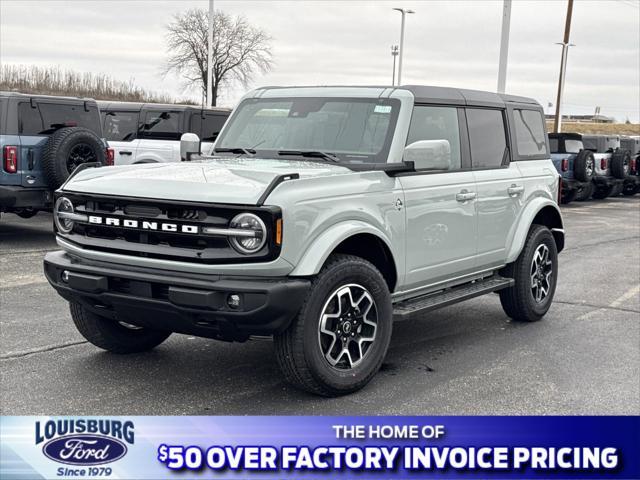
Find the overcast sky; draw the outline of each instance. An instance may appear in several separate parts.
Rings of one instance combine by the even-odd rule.
[[[215,1],[215,8],[235,15],[240,14],[272,35],[275,64],[270,74],[256,77],[250,88],[265,85],[352,84],[390,84],[392,71],[391,45],[398,43],[400,15],[390,9],[394,6],[410,7],[417,12],[407,18],[403,83],[450,86],[496,91],[502,7],[502,1],[397,2],[381,1]],[[107,73],[120,80],[134,79],[137,84],[149,90],[199,100],[199,93],[184,90],[180,79],[172,76],[163,78],[160,72],[166,54],[165,27],[173,15],[191,7],[208,8],[208,1],[22,1],[0,0],[0,61],[9,64],[55,65],[80,71]],[[564,101],[565,111],[573,113],[593,113],[595,106],[600,106],[602,114],[639,122],[640,113],[640,0],[575,0],[570,42],[577,44],[570,50]],[[529,1],[514,0],[512,10],[507,92],[536,98],[548,111],[547,102],[555,102],[561,46],[553,44],[562,40],[566,7],[565,0]],[[246,88],[239,86],[222,94],[219,104],[232,107]]]

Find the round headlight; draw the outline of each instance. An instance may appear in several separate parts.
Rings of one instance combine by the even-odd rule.
[[[64,197],[59,197],[55,204],[53,215],[56,226],[60,232],[65,233],[70,233],[73,228],[74,224],[73,220],[66,218],[64,214],[67,213],[74,214],[74,208],[72,202],[68,198]]]
[[[243,235],[231,236],[230,239],[232,246],[241,253],[248,254],[254,253],[260,250],[266,242],[267,234],[266,228],[264,223],[259,217],[254,214],[248,213],[242,213],[233,218],[229,225],[231,229],[245,230],[249,234],[246,236]]]

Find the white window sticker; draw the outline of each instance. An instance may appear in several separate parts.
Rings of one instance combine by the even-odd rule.
[[[374,109],[374,113],[390,113],[392,107],[388,105],[376,105]]]

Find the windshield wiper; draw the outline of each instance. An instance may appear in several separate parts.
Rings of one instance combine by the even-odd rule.
[[[229,153],[249,155],[255,155],[256,151],[254,149],[248,148],[235,147],[231,148],[215,148],[214,151],[216,153]]]
[[[308,157],[327,160],[337,163],[341,162],[339,157],[332,153],[321,151],[311,151],[289,150],[282,150],[277,152],[278,155],[285,156],[289,155],[292,156],[297,156]]]

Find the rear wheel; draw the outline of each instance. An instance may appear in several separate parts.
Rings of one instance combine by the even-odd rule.
[[[563,204],[567,204],[575,200],[576,196],[578,192],[575,188],[570,190],[563,190],[562,193],[561,203]]]
[[[624,186],[623,182],[615,185],[610,195],[611,197],[615,197],[620,195],[623,192]]]
[[[608,186],[596,187],[592,195],[593,199],[602,199],[606,198],[612,194],[615,186],[611,185],[612,186]]]
[[[392,330],[392,314],[391,299],[388,287],[380,272],[370,263],[358,257],[340,254],[331,256],[312,284],[310,292],[297,317],[286,331],[273,337],[277,360],[287,380],[298,388],[323,396],[337,396],[353,392],[365,386],[378,371],[387,352]]]
[[[552,233],[546,226],[538,225],[532,225],[523,249],[517,260],[503,269],[502,275],[515,280],[515,286],[499,291],[501,303],[506,314],[514,320],[531,322],[540,320],[550,308],[555,292],[558,271],[557,248]]]
[[[591,182],[587,184],[582,186],[577,192],[575,198],[576,201],[584,201],[588,200],[592,196],[594,188],[593,182]]]
[[[640,191],[640,183],[635,183],[637,184],[625,184],[624,188],[622,193],[627,196],[629,196],[634,195]]]
[[[78,303],[72,302],[70,306],[71,316],[76,327],[86,340],[98,347],[111,352],[121,354],[136,353],[150,350],[160,344],[170,336],[171,332],[150,329],[141,327],[99,316],[88,310]]]

